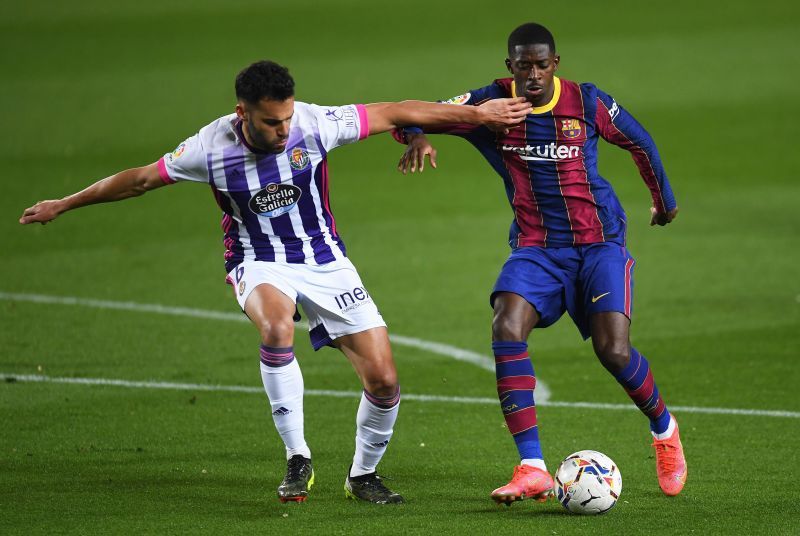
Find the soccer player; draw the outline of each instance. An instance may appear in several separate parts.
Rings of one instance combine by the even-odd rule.
[[[687,470],[676,420],[666,408],[646,358],[629,343],[634,260],[626,247],[626,216],[613,190],[597,169],[598,137],[629,151],[653,198],[650,225],[667,225],[679,211],[655,144],[643,127],[610,96],[588,82],[580,84],[553,76],[560,62],[552,34],[540,24],[528,23],[515,28],[508,40],[507,70],[513,75],[446,101],[458,105],[481,105],[496,98],[525,97],[534,107],[523,124],[503,134],[472,125],[456,124],[441,128],[426,128],[424,132],[453,134],[465,138],[477,148],[502,179],[514,216],[508,238],[512,251],[500,273],[490,298],[493,308],[492,345],[496,366],[497,389],[507,426],[516,443],[521,461],[509,483],[491,492],[495,502],[508,504],[526,498],[546,500],[554,484],[546,469],[539,440],[534,399],[535,376],[526,341],[532,330],[552,325],[567,311],[585,339],[591,337],[595,354],[650,421],[659,484],[665,495],[678,495],[685,483]],[[420,129],[408,128],[393,134],[409,145],[398,166],[401,172],[423,170],[426,155],[435,168],[436,153]]]
[[[404,498],[386,488],[375,470],[388,445],[399,409],[400,391],[385,322],[347,255],[330,208],[327,153],[335,148],[399,126],[413,124],[431,125],[462,122],[503,130],[522,121],[532,106],[522,98],[493,101],[476,108],[415,101],[325,107],[294,101],[294,82],[286,68],[269,61],[259,61],[240,71],[235,82],[237,102],[234,113],[215,120],[152,164],[116,173],[62,199],[42,201],[25,210],[19,223],[47,223],[69,210],[96,203],[122,200],[176,182],[188,181],[208,184],[223,214],[226,274],[241,308],[261,334],[260,369],[276,428],[286,446],[287,472],[277,491],[280,501],[305,501],[314,480],[310,450],[304,437],[303,378],[293,350],[294,324],[299,303],[309,319],[310,337],[315,350],[329,344],[339,349],[350,360],[364,387],[358,410],[355,453],[345,484],[346,496],[376,503],[402,503]]]

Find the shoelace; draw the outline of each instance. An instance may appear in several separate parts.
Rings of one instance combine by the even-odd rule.
[[[525,476],[529,475],[532,471],[525,466],[524,465],[520,465],[515,467],[514,472],[512,479],[513,480],[517,478],[519,476]]]
[[[305,466],[305,460],[299,458],[293,459],[290,459],[287,468],[287,478],[291,479],[295,479],[299,478],[303,476],[303,470]]]
[[[663,442],[655,441],[654,440],[653,445],[656,450],[658,463],[659,467],[666,471],[671,472],[677,468],[677,448],[671,446]]]
[[[363,480],[365,485],[379,491],[389,493],[393,493],[383,484],[382,479],[385,478],[373,473],[368,479]]]

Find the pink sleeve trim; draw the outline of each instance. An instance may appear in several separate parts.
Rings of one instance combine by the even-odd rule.
[[[369,134],[369,129],[368,118],[366,109],[365,105],[361,104],[355,104],[358,113],[360,126],[359,131],[359,141],[365,139]]]
[[[172,184],[177,182],[171,178],[167,170],[164,161],[163,157],[157,161],[158,172],[161,179],[165,184]]]

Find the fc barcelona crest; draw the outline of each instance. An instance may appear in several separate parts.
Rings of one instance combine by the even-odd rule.
[[[580,123],[578,119],[561,119],[562,127],[562,134],[567,138],[575,138],[581,135],[581,128]]]

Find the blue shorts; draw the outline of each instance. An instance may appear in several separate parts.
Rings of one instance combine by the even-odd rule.
[[[589,318],[594,313],[611,311],[623,313],[630,319],[632,314],[633,270],[635,261],[625,247],[611,243],[599,243],[583,246],[559,248],[521,247],[513,250],[503,267],[494,287],[490,300],[492,306],[498,292],[510,292],[522,296],[535,308],[541,318],[536,328],[544,328],[554,323],[567,311],[585,339],[591,337]]]

